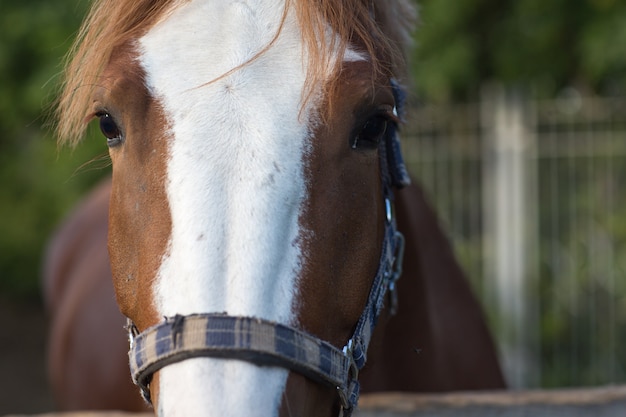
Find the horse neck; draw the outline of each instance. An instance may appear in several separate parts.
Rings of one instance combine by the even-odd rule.
[[[498,362],[496,350],[486,325],[484,316],[454,255],[451,247],[438,222],[436,214],[427,202],[421,189],[416,184],[399,191],[396,196],[396,207],[398,228],[406,237],[406,252],[403,275],[398,283],[399,309],[394,317],[383,317],[374,335],[367,366],[362,374],[362,384],[364,391],[393,390],[432,391],[503,388],[504,381]]]

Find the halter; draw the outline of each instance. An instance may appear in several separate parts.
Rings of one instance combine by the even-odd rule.
[[[153,374],[165,366],[190,358],[201,357],[211,357],[244,360],[262,366],[279,366],[301,374],[321,384],[336,389],[340,398],[343,416],[349,416],[357,405],[359,394],[358,374],[365,364],[367,357],[367,349],[376,323],[388,294],[390,313],[395,314],[397,307],[396,283],[402,272],[402,263],[404,251],[404,237],[397,229],[393,206],[393,187],[400,188],[409,184],[410,180],[402,158],[397,126],[391,126],[379,148],[386,215],[385,220],[385,232],[378,270],[372,284],[366,305],[347,344],[341,349],[308,333],[290,326],[258,318],[212,313],[169,317],[163,322],[140,333],[132,322],[128,321],[130,345],[129,357],[132,380],[140,387],[143,397],[150,403],[149,385]],[[401,118],[405,94],[392,78],[391,85],[396,102],[396,111]]]

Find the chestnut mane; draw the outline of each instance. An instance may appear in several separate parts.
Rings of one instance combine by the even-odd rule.
[[[302,36],[310,55],[311,64],[308,69],[306,94],[320,80],[331,59],[331,52],[336,51],[342,52],[350,42],[356,40],[370,57],[375,72],[388,71],[397,77],[405,74],[404,54],[410,43],[415,11],[411,0],[286,0],[286,8],[294,7],[302,29]],[[68,55],[62,82],[62,88],[57,107],[57,132],[62,141],[74,144],[79,141],[85,130],[93,89],[116,47],[143,34],[183,2],[188,0],[95,0]],[[327,24],[331,26],[339,37],[328,40],[326,33]]]

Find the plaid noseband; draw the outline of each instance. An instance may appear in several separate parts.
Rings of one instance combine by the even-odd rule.
[[[163,322],[140,333],[133,323],[129,321],[129,336],[131,344],[129,354],[131,374],[134,382],[139,386],[145,399],[150,402],[149,385],[153,374],[163,367],[189,358],[210,357],[243,360],[262,366],[278,366],[297,372],[321,384],[337,389],[344,416],[349,416],[357,405],[359,394],[358,372],[365,364],[367,357],[367,349],[378,318],[388,295],[390,312],[394,313],[397,307],[396,282],[401,275],[404,246],[404,237],[397,230],[392,206],[393,200],[392,188],[407,185],[410,181],[405,169],[400,150],[397,125],[388,131],[379,149],[383,183],[383,191],[386,209],[385,233],[379,267],[372,284],[366,305],[347,344],[341,349],[310,334],[290,326],[258,318],[233,316],[211,313],[169,317]],[[402,115],[402,93],[393,80],[392,87],[396,99],[398,115]]]

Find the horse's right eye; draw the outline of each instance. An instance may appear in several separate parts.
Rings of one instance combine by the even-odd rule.
[[[360,148],[365,149],[377,149],[385,134],[387,129],[388,119],[381,115],[377,115],[366,121],[366,122],[353,140],[352,147],[354,149]]]
[[[116,123],[110,114],[102,112],[104,113],[98,113],[100,130],[107,139],[107,144],[110,148],[121,144],[122,140],[122,135],[120,130]]]
[[[378,114],[370,118],[363,124],[358,132],[354,136],[351,141],[351,145],[352,149],[373,150],[377,149],[380,143],[383,139],[386,133],[388,125],[390,121],[386,115]]]

